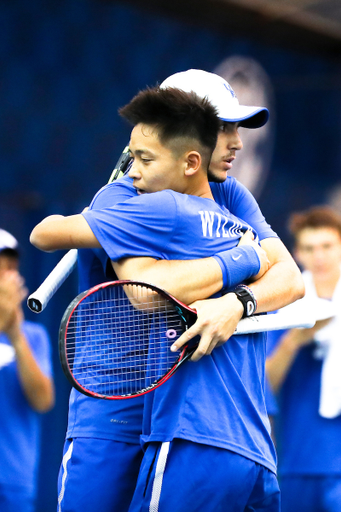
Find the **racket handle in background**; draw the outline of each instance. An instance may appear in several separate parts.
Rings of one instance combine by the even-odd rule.
[[[30,310],[36,313],[42,312],[52,297],[74,269],[77,263],[77,256],[78,252],[77,249],[71,249],[64,256],[35,292],[30,295],[27,300],[27,304]]]
[[[272,314],[251,316],[243,319],[238,323],[236,330],[234,334],[248,334],[268,331],[297,328],[310,328],[314,326],[316,321],[316,317],[312,311],[308,310],[303,312],[301,309],[297,311],[290,310],[290,315],[289,312],[282,313],[280,309],[278,313]]]
[[[77,249],[72,249],[65,255],[37,290],[27,298],[27,304],[30,310],[36,313],[42,312],[50,300],[55,293],[74,269],[77,261]],[[108,181],[110,183],[122,177],[127,171],[131,158],[129,146],[126,146],[123,151],[112,172]]]

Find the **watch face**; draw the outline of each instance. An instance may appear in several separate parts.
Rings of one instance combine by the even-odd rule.
[[[247,316],[251,316],[254,312],[255,310],[255,306],[253,302],[254,301],[248,300],[246,306],[246,312]]]

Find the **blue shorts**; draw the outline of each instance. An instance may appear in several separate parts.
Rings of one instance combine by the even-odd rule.
[[[63,458],[58,479],[58,512],[93,512],[97,510],[104,512],[127,512],[133,495],[143,454],[140,445],[95,438],[74,438],[65,441]]]
[[[31,493],[25,491],[25,490],[13,488],[8,488],[0,485],[0,512],[34,512],[35,508],[35,500]]]
[[[282,512],[341,512],[341,475],[329,475],[325,476],[321,475],[316,476],[304,475],[293,475],[289,476],[283,476],[280,481],[280,485],[282,497]]]
[[[129,512],[194,512],[280,512],[280,493],[276,475],[264,467],[242,456],[224,449],[190,442],[185,440],[176,439],[169,443],[151,443],[147,446],[140,472],[136,489]]]

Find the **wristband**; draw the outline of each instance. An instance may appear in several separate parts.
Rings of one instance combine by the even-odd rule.
[[[223,289],[231,290],[236,286],[244,282],[259,272],[260,268],[260,260],[256,250],[252,245],[241,245],[229,250],[220,252],[213,256],[219,264],[222,272],[223,280]]]
[[[257,306],[257,301],[251,289],[245,285],[238,285],[234,291],[233,289],[233,293],[235,293],[238,299],[243,305],[244,311],[242,318],[248,317],[255,313]]]

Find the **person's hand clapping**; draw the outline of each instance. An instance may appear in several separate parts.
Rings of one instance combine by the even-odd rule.
[[[13,333],[20,328],[20,324],[23,318],[21,304],[27,295],[27,290],[25,286],[23,277],[15,270],[2,270],[0,273],[0,330],[6,333],[11,340]]]

